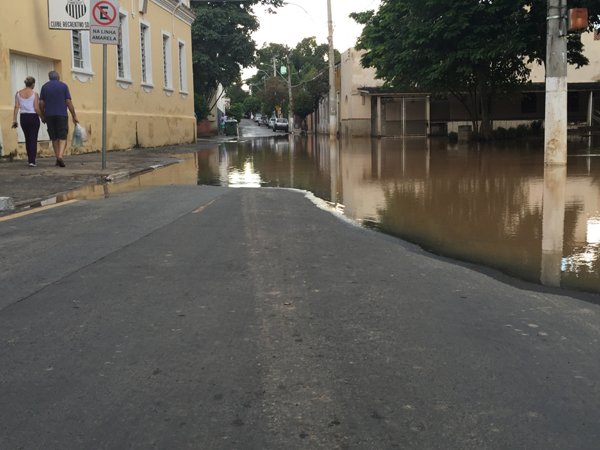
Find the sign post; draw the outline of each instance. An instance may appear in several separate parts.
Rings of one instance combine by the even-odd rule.
[[[119,41],[119,31],[120,25],[118,0],[91,0],[90,25],[90,43],[103,44],[103,66],[102,70],[103,76],[102,101],[102,169],[106,169],[106,127],[107,105],[107,45],[117,45]]]

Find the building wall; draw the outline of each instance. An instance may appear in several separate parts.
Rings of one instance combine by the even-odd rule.
[[[364,52],[353,49],[349,49],[342,54],[340,69],[340,106],[339,111],[340,133],[345,136],[370,136],[371,132],[371,103],[369,98],[360,94],[359,88],[367,86],[382,86],[384,81],[375,79],[375,70],[371,68],[362,68],[360,60]]]
[[[120,0],[120,11],[124,35],[124,54],[129,56],[129,62],[120,67],[125,70],[118,74],[117,45],[107,45],[107,150],[131,148],[135,146],[148,147],[194,142],[196,134],[196,122],[194,113],[191,41],[191,26],[193,15],[188,7],[188,0]],[[83,33],[81,45],[84,57],[90,63],[79,69],[74,64],[72,33],[68,30],[52,30],[48,28],[48,0],[29,0],[25,2],[11,2],[10,14],[0,15],[0,137],[3,155],[15,152],[25,155],[24,145],[15,131],[10,129],[15,91],[23,87],[24,76],[35,73],[37,92],[47,80],[47,70],[55,69],[69,86],[79,121],[88,130],[89,140],[82,148],[66,150],[74,152],[98,151],[101,147],[102,85],[102,44],[86,44],[87,36]],[[148,26],[146,80],[142,80],[141,25]],[[49,143],[42,141],[39,146],[43,153],[51,153]],[[43,130],[38,137],[42,140],[48,139]],[[162,54],[167,54],[166,64]]]
[[[376,80],[374,69],[364,69],[360,64],[361,52],[351,49],[342,54],[341,71],[341,83],[340,130],[343,135],[373,135],[390,136],[406,134],[421,135],[424,131],[424,120],[428,120],[420,102],[411,109],[410,100],[415,94],[398,94],[383,95],[381,113],[381,130],[377,131],[377,108],[375,107],[377,95],[372,95],[372,102],[368,100],[363,103],[358,89],[365,88],[362,95],[369,96],[368,91],[383,85],[382,80]],[[502,96],[494,102],[492,114],[494,127],[512,127],[544,118],[544,95],[542,91],[535,96],[536,106],[534,110],[524,111],[521,106],[522,97],[520,93]],[[457,131],[460,125],[471,125],[470,117],[462,104],[452,97],[444,101],[430,100],[431,116],[430,132],[434,134],[443,134],[447,131]],[[582,38],[585,54],[590,61],[588,65],[579,69],[569,65],[568,72],[568,80],[570,84],[596,82],[600,81],[600,40],[595,40],[594,33],[583,33]],[[589,92],[574,91],[575,87],[569,87],[570,96],[579,96],[576,109],[569,105],[569,121],[575,123],[586,122]],[[544,66],[532,65],[531,82],[542,84],[545,80]],[[404,123],[399,108],[403,97],[407,102]]]
[[[567,75],[569,83],[586,82],[593,82],[600,81],[600,40],[595,39],[595,33],[589,32],[582,34],[581,39],[585,56],[589,58],[589,64],[577,69],[575,66],[569,65]],[[545,82],[545,69],[543,65],[536,64],[531,66],[532,70],[530,78],[532,82]]]

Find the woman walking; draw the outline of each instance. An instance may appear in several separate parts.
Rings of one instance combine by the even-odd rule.
[[[20,124],[25,137],[25,142],[28,158],[29,167],[36,167],[38,134],[40,126],[40,120],[41,112],[39,108],[39,99],[38,94],[34,92],[35,78],[29,76],[24,80],[25,88],[17,92],[15,96],[15,102],[12,127],[17,128],[18,124],[17,119],[17,115],[20,110]]]

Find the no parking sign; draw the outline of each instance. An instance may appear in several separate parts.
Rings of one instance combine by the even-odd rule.
[[[120,25],[119,10],[119,5],[118,0],[92,0],[90,10],[90,42],[102,44],[118,44],[119,38],[119,29]]]

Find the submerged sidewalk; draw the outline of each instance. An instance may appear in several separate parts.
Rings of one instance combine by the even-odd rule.
[[[57,194],[67,192],[86,185],[102,183],[118,177],[125,177],[164,166],[177,163],[179,159],[177,155],[196,151],[217,145],[224,141],[223,137],[216,137],[212,139],[203,139],[194,144],[185,144],[181,145],[107,152],[106,161],[106,168],[102,170],[102,156],[100,152],[65,156],[66,168],[55,167],[55,158],[51,157],[38,158],[36,167],[28,167],[27,160],[0,161],[0,198],[5,198],[5,202],[0,202],[0,214],[10,212],[7,205],[14,205],[17,209],[30,205]]]
[[[65,157],[66,168],[55,167],[55,157],[41,157],[36,161],[37,167],[28,167],[26,159],[8,161],[0,160],[0,215],[10,213],[13,206],[17,209],[38,203],[42,200],[88,185],[102,183],[114,178],[121,178],[179,162],[179,155],[213,147],[223,143],[238,140],[236,136],[215,135],[217,136],[198,138],[196,143],[150,148],[146,148],[112,151],[107,152],[107,159],[106,169],[102,169],[102,156],[100,152],[71,155]],[[240,137],[249,138],[270,138],[276,136],[281,136],[266,129],[255,126],[251,120],[244,118],[240,124]]]

